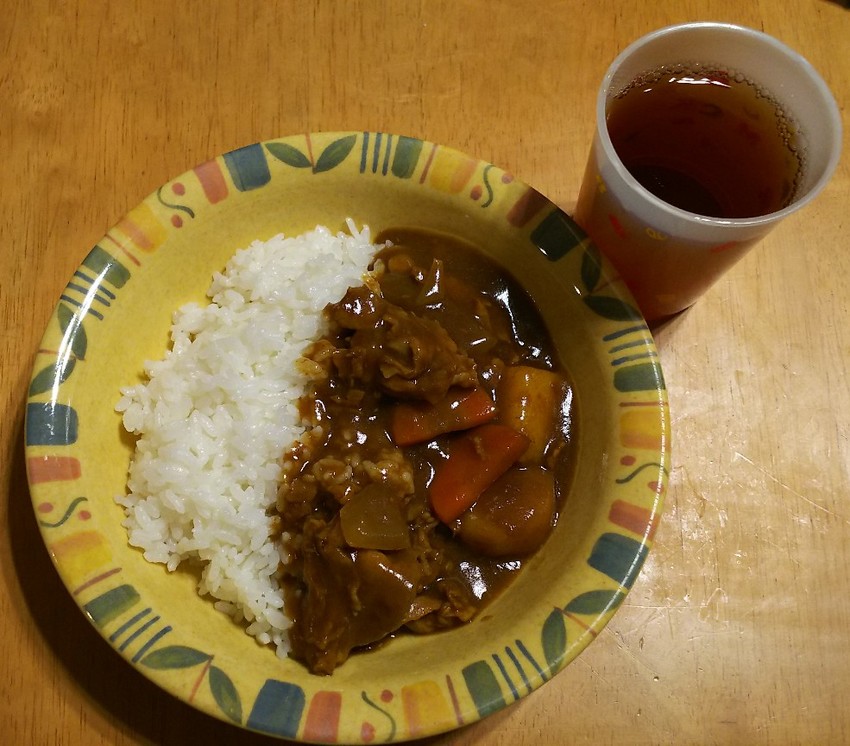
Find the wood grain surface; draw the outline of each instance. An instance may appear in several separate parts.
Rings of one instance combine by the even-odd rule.
[[[651,4],[588,0],[378,2],[333,0],[208,2],[4,0],[0,14],[0,389],[0,656],[0,742],[7,744],[272,744],[206,717],[163,694],[125,664],[89,626],[61,584],[40,539],[30,502],[23,460],[23,408],[35,350],[61,289],[89,249],[122,215],[168,179],[220,153],[263,139],[315,130],[382,130],[437,141],[500,165],[569,211],[575,202],[591,137],[595,90],[610,60],[633,38],[665,24],[693,20],[730,21],[762,29],[797,49],[819,69],[845,112],[850,101],[850,10],[828,0],[655,0]],[[670,397],[675,452],[666,509],[650,558],[622,609],[594,644],[544,688],[487,720],[428,742],[434,744],[838,744],[850,742],[850,440],[850,152],[846,152],[833,181],[812,205],[786,221],[692,308],[656,333]]]

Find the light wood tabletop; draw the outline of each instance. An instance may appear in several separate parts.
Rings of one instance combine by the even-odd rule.
[[[307,131],[372,130],[410,135],[454,147],[511,171],[569,212],[574,206],[592,136],[595,93],[607,65],[626,44],[654,28],[691,20],[729,21],[767,31],[808,58],[829,84],[843,113],[850,104],[850,10],[827,0],[657,0],[648,4],[609,0],[449,1],[164,2],[6,0],[0,18],[0,152],[6,163],[0,195],[0,485],[0,741],[5,744],[272,744],[273,740],[222,724],[157,690],[115,654],[86,621],[61,583],[40,538],[29,495],[24,460],[24,407],[35,351],[62,289],[88,250],[119,218],[167,180],[221,153],[254,142]],[[831,183],[813,203],[784,222],[689,310],[656,332],[669,395],[674,459],[663,517],[649,559],[620,611],[589,648],[540,690],[477,724],[428,741],[435,744],[837,744],[850,742],[850,499],[850,131],[843,158]]]

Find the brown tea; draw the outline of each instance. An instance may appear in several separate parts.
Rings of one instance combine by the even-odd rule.
[[[792,201],[801,174],[802,164],[794,134],[794,126],[775,99],[741,76],[730,73],[681,66],[661,68],[636,80],[610,102],[607,117],[607,126],[614,148],[628,170],[643,186],[665,202],[694,213],[718,218],[742,218],[760,216],[782,209]]]

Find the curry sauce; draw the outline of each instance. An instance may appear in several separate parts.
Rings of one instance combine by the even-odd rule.
[[[397,633],[428,634],[467,623],[502,590],[543,543],[558,520],[571,473],[575,424],[571,385],[535,305],[515,279],[479,249],[450,236],[400,228],[380,235],[377,242],[390,244],[376,255],[367,284],[350,289],[342,300],[326,309],[331,331],[305,352],[303,363],[313,382],[299,404],[309,432],[284,458],[284,476],[278,498],[283,543],[291,556],[284,573],[292,655],[317,674],[329,674],[355,651],[376,646]]]

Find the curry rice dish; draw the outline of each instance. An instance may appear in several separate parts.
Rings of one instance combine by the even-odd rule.
[[[210,316],[229,313],[227,288],[251,252],[255,277],[264,277],[272,294],[275,280],[293,272],[292,241],[305,251],[301,276],[290,278],[296,285],[315,270],[327,269],[335,252],[350,259],[330,295],[312,299],[313,328],[296,336],[287,325],[295,319],[277,309],[261,359],[217,362],[213,352],[204,356],[205,366],[237,366],[241,374],[225,393],[191,392],[181,422],[198,420],[229,455],[187,440],[183,449],[202,454],[202,471],[224,462],[230,470],[211,479],[225,494],[189,498],[179,527],[170,515],[150,518],[175,496],[140,491],[136,471],[179,472],[187,460],[175,464],[173,442],[145,465],[146,443],[162,434],[147,432],[166,389],[149,392],[162,375],[151,365],[147,384],[126,390],[120,405],[127,429],[139,435],[125,506],[131,543],[145,548],[147,558],[174,567],[186,558],[204,562],[200,591],[218,599],[216,607],[248,622],[247,631],[304,663],[314,673],[329,674],[353,652],[378,646],[397,633],[429,634],[468,622],[505,587],[547,537],[558,518],[572,468],[571,451],[575,429],[571,387],[533,302],[514,280],[483,253],[451,237],[404,229],[385,232],[373,244],[349,222],[350,234],[331,235],[325,228],[295,239],[273,239],[291,264],[285,269],[260,268],[268,245],[258,243],[237,255],[211,289]],[[233,475],[245,427],[259,415],[266,449],[266,462]],[[179,331],[165,362],[200,342],[221,353],[221,328],[198,328],[183,340]],[[207,420],[227,420],[216,407],[250,411],[245,421],[220,433]],[[237,315],[256,303],[269,304],[268,293],[242,288]],[[242,534],[242,512],[249,513],[254,535]],[[211,528],[223,508],[228,524]],[[306,296],[330,284],[318,278]],[[216,382],[221,371],[195,377]],[[178,314],[175,329],[189,327]],[[260,583],[248,579],[260,567]],[[262,381],[279,362],[275,377]],[[259,387],[264,402],[253,400]]]

